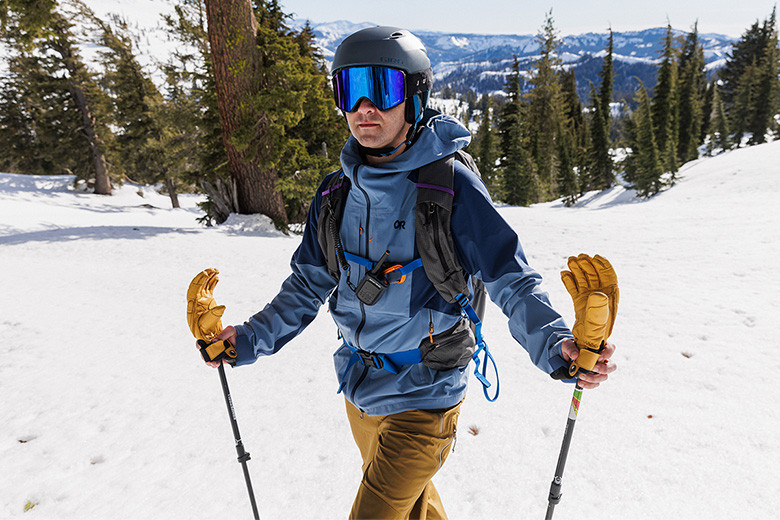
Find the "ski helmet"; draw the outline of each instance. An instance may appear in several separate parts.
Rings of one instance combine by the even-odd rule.
[[[421,119],[429,97],[433,81],[431,64],[426,49],[420,40],[407,30],[395,27],[378,26],[360,30],[347,37],[336,49],[331,70],[333,78],[336,103],[342,110],[351,111],[360,99],[366,97],[381,109],[385,109],[407,100],[405,120],[415,127]],[[403,72],[403,90],[399,93],[382,108],[377,97],[388,94],[385,92],[378,93],[374,99],[364,93],[358,92],[351,97],[339,88],[337,74],[342,70],[357,67],[379,67]],[[393,78],[371,85],[384,91],[390,87]],[[394,86],[398,88],[397,82]]]

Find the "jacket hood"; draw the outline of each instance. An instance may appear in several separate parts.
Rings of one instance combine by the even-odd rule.
[[[350,137],[342,150],[340,158],[343,169],[347,176],[351,177],[356,165],[364,165],[362,171],[368,174],[384,174],[400,172],[408,172],[448,155],[468,145],[471,139],[471,135],[465,127],[455,118],[426,108],[420,133],[414,143],[392,161],[374,166],[364,163],[360,153],[358,143],[354,136]]]

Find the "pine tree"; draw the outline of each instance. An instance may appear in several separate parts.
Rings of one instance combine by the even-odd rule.
[[[675,56],[674,40],[671,25],[668,24],[662,52],[662,62],[658,72],[658,76],[651,105],[655,134],[655,139],[661,158],[664,170],[673,174],[677,172],[678,166],[677,158],[678,126],[677,122],[678,118],[677,112],[678,78],[677,62]]]
[[[74,29],[76,22],[83,22],[85,27],[92,14],[79,0],[71,0],[60,5],[49,2],[30,3],[17,1],[0,4],[0,14],[5,42],[15,51],[10,66],[23,97],[18,100],[25,106],[29,124],[34,126],[36,154],[40,159],[39,166],[57,171],[61,171],[76,162],[74,173],[82,177],[95,176],[95,194],[111,194],[106,153],[112,136],[104,120],[102,93],[98,87],[93,73],[88,70],[78,50],[79,40]],[[86,153],[80,153],[77,158],[63,160],[63,156],[74,155],[81,149],[86,149]],[[90,163],[82,166],[80,157],[87,157]],[[63,133],[67,138],[58,139]],[[75,142],[70,136],[79,137]]]
[[[570,163],[571,172],[574,176],[573,182],[565,178],[569,171],[563,166],[564,158],[560,159],[559,185],[558,196],[569,197],[572,203],[576,202],[580,191],[578,177],[587,167],[587,150],[588,146],[586,120],[583,114],[583,107],[577,92],[577,84],[574,69],[570,69],[561,73],[562,102],[563,118],[559,134],[568,139],[564,146],[568,151],[568,159]],[[571,192],[573,186],[575,191]]]
[[[625,171],[625,178],[641,197],[649,197],[658,192],[663,186],[662,178],[663,170],[662,161],[655,140],[655,126],[653,122],[651,104],[644,86],[640,80],[640,87],[637,91],[635,100],[638,107],[630,119],[628,140],[631,151],[624,163]]]
[[[724,109],[724,105],[720,96],[716,81],[713,81],[712,89],[712,103],[709,111],[711,115],[709,116],[710,125],[708,131],[709,138],[708,145],[708,152],[710,156],[715,149],[726,150],[731,148],[730,134],[728,126],[728,121]]]
[[[557,195],[562,197],[566,206],[571,206],[575,204],[579,195],[579,187],[575,171],[574,147],[571,128],[562,123],[559,127],[557,139],[557,154],[559,162],[557,174]]]
[[[611,107],[613,91],[614,77],[613,52],[614,48],[614,35],[610,26],[607,49],[602,68],[599,73],[599,77],[601,81],[599,89],[599,98],[604,120],[603,124],[605,128],[608,137],[611,131]]]
[[[500,147],[501,199],[508,204],[525,206],[539,201],[539,185],[535,170],[526,150],[523,115],[525,110],[520,89],[520,76],[518,59],[515,55],[511,73],[507,78],[505,89],[507,99],[502,111],[498,126],[500,138]]]
[[[697,22],[687,36],[680,56],[678,68],[680,74],[678,104],[678,137],[677,159],[680,164],[698,158],[698,148],[702,131],[703,107],[703,99],[705,87],[705,66],[702,47],[698,38]]]
[[[735,105],[735,101],[738,94],[740,80],[749,68],[757,63],[765,50],[774,30],[775,20],[775,9],[772,14],[762,25],[757,20],[741,37],[732,47],[731,51],[726,57],[726,63],[719,72],[721,82],[720,93],[730,118],[731,116],[731,108]]]
[[[260,213],[269,216],[281,228],[286,228],[287,219],[283,198],[275,188],[279,178],[277,170],[266,155],[279,153],[267,139],[271,118],[256,107],[255,95],[262,94],[263,84],[262,48],[257,44],[259,26],[251,0],[206,0],[207,27],[224,145],[226,151],[231,178],[235,186],[235,198],[238,212],[244,214]]]
[[[494,194],[499,192],[498,178],[496,174],[496,162],[498,158],[497,140],[493,122],[493,103],[489,94],[483,94],[480,104],[483,108],[480,117],[478,130],[474,137],[473,143],[475,151],[474,158],[480,172],[483,180],[488,188],[489,193]]]
[[[747,129],[752,135],[749,144],[760,144],[765,142],[767,132],[770,128],[773,118],[778,110],[778,95],[780,91],[780,80],[778,80],[778,35],[775,26],[775,14],[774,9],[772,15],[764,24],[764,32],[769,35],[768,40],[757,65],[756,75],[755,94],[752,101]]]
[[[760,80],[760,70],[755,56],[750,65],[744,68],[737,84],[733,101],[730,105],[725,105],[729,119],[729,125],[734,135],[734,142],[737,147],[742,146],[744,134],[749,131],[753,108],[755,107],[757,94],[757,86]],[[724,97],[723,92],[721,89],[721,97]]]
[[[560,43],[555,29],[551,10],[546,16],[544,26],[534,39],[540,45],[540,57],[532,63],[532,89],[528,95],[529,100],[528,121],[530,152],[535,165],[542,191],[541,196],[542,200],[549,200],[557,194],[557,147],[556,142],[562,118],[561,87],[557,72],[562,62],[556,53]]]
[[[589,133],[589,158],[585,181],[580,188],[602,190],[610,188],[614,182],[614,163],[610,153],[611,143],[610,139],[611,121],[611,113],[610,106],[612,94],[613,72],[612,56],[613,52],[613,35],[610,28],[610,33],[607,50],[600,73],[601,83],[598,94],[595,88],[591,83],[590,97],[591,103]]]
[[[235,191],[227,165],[227,156],[222,138],[215,84],[206,28],[204,0],[181,0],[174,7],[174,15],[163,15],[166,31],[171,39],[178,42],[168,61],[161,66],[165,77],[165,104],[160,117],[164,128],[175,129],[165,146],[173,167],[172,175],[181,182],[201,187],[209,194],[208,200],[199,204],[206,214],[200,221],[210,225],[212,221],[220,223],[226,220],[231,212],[237,211]]]

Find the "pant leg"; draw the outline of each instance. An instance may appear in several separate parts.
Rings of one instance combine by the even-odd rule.
[[[446,411],[436,412],[417,410],[387,416],[373,417],[363,414],[347,401],[347,412],[354,438],[361,452],[364,474],[350,515],[350,519],[393,519],[446,520],[446,514],[439,495],[430,480],[441,467],[449,454],[454,439],[460,404]]]

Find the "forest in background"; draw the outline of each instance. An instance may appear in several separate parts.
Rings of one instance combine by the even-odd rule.
[[[152,70],[139,64],[137,38],[128,21],[115,16],[102,20],[79,0],[0,0],[0,23],[6,73],[0,80],[0,171],[30,174],[70,173],[88,182],[97,194],[111,194],[112,185],[123,180],[161,185],[176,208],[178,192],[206,191],[204,223],[222,223],[230,213],[265,213],[281,228],[304,221],[313,192],[325,174],[338,168],[338,154],[349,133],[333,102],[327,67],[308,26],[296,30],[277,1],[180,0],[164,21],[170,38],[177,42],[176,51]],[[558,53],[561,42],[550,11],[536,37],[541,51],[528,70],[521,70],[516,56],[502,95],[457,95],[466,108],[460,115],[475,132],[469,148],[495,201],[521,206],[561,198],[571,205],[586,191],[607,189],[620,180],[646,198],[675,183],[678,167],[702,154],[761,143],[777,136],[780,93],[777,28],[775,12],[745,30],[716,74],[707,75],[696,24],[682,37],[675,37],[669,24],[651,94],[641,83],[632,99],[614,99],[611,31],[597,84],[590,84],[588,99],[581,99],[574,71],[563,64]],[[87,64],[80,49],[91,44],[100,48],[98,66]],[[448,85],[437,85],[434,102],[449,98]]]

